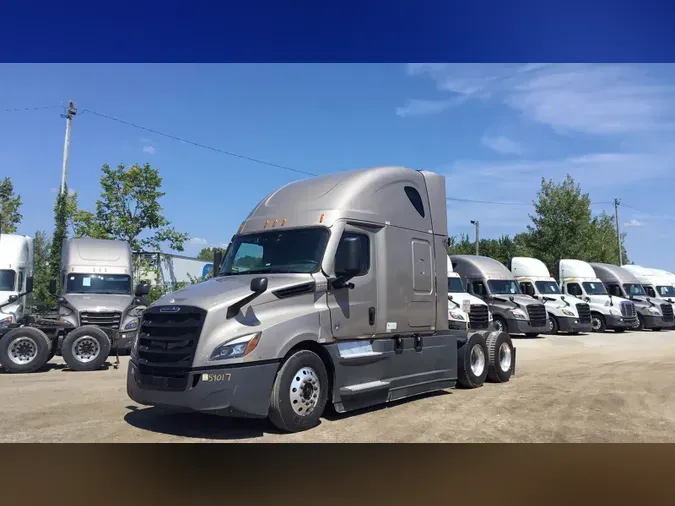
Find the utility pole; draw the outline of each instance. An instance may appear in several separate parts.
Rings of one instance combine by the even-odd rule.
[[[62,177],[60,190],[60,194],[63,194],[66,184],[67,172],[69,156],[70,140],[72,118],[77,114],[77,110],[74,101],[70,100],[66,113],[61,115],[61,117],[66,119],[66,129],[64,147],[62,171]]]
[[[618,245],[619,266],[623,265],[622,250],[621,237],[619,223],[619,219],[618,208],[620,203],[620,199],[614,198],[615,215],[616,229]]]
[[[471,220],[471,224],[475,225],[475,239],[476,255],[479,255],[479,240],[480,242],[479,233],[479,221],[475,220]]]

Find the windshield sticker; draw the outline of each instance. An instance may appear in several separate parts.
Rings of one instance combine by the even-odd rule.
[[[91,285],[91,279],[90,277],[86,277],[82,279],[82,285],[85,287],[90,287]]]

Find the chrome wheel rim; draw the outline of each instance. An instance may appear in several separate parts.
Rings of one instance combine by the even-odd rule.
[[[494,320],[494,325],[495,329],[501,332],[502,331],[504,331],[504,326],[500,320]]]
[[[548,319],[548,326],[547,328],[548,332],[552,332],[554,327],[552,318],[550,316]]]
[[[593,317],[592,320],[592,327],[594,331],[598,331],[599,330],[601,326],[601,322],[599,318],[597,317]]]
[[[318,404],[321,391],[319,379],[315,370],[310,367],[303,367],[296,372],[291,382],[289,396],[292,408],[295,413],[300,416],[309,416],[315,409]]]
[[[505,342],[500,345],[498,354],[498,358],[501,370],[505,372],[510,370],[512,362],[512,350],[508,343]]]
[[[471,350],[470,357],[470,367],[472,372],[475,376],[480,377],[485,369],[485,354],[482,347],[479,345],[474,345]]]
[[[74,341],[71,348],[73,356],[75,356],[77,360],[83,363],[88,363],[94,360],[99,356],[101,349],[99,342],[91,336],[81,336]]]
[[[8,347],[8,355],[10,360],[17,365],[24,365],[30,363],[37,357],[38,351],[38,347],[36,342],[32,338],[23,336],[22,337],[18,337],[11,341]]]

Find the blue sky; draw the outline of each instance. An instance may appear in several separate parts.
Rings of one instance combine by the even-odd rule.
[[[21,233],[33,234],[36,229],[52,230],[52,205],[60,179],[65,121],[58,106],[73,98],[81,111],[88,109],[192,141],[319,175],[347,169],[390,164],[437,171],[447,176],[448,196],[460,199],[528,204],[534,198],[542,177],[559,179],[569,172],[596,203],[622,198],[621,225],[626,232],[629,257],[638,264],[675,270],[675,213],[672,209],[675,118],[675,68],[671,65],[400,64],[76,65],[0,65],[0,176],[10,176],[24,201]],[[79,194],[81,206],[91,210],[99,193],[100,166],[149,162],[160,169],[167,195],[162,201],[165,213],[177,229],[191,234],[186,254],[196,254],[203,245],[225,243],[254,205],[270,191],[303,175],[235,158],[169,139],[85,112],[74,118],[68,184]],[[528,224],[528,205],[496,205],[449,201],[449,234],[473,233],[472,219],[480,220],[483,237],[517,233]],[[3,112],[7,109],[57,106],[47,110]],[[612,204],[598,204],[593,209],[612,211]]]

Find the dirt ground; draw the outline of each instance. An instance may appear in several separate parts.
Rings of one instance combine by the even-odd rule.
[[[137,406],[126,396],[125,379],[127,358],[123,357],[120,368],[87,373],[70,372],[56,358],[47,371],[26,375],[0,374],[0,442],[675,442],[675,332],[649,332],[616,334],[609,332],[571,337],[561,336],[514,340],[517,350],[517,374],[508,384],[488,384],[476,390],[450,390],[352,414],[324,418],[318,428],[300,434],[281,434],[266,421],[234,420],[195,414],[168,414],[157,409]]]

